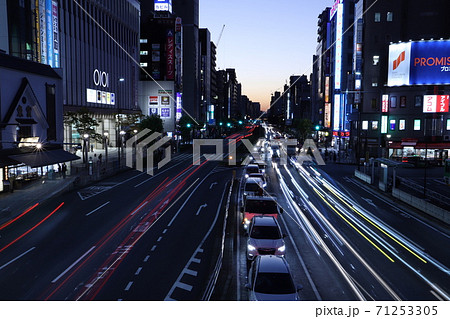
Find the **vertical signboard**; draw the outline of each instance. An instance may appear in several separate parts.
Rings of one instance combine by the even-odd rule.
[[[331,103],[325,103],[324,121],[324,126],[327,128],[331,128]]]
[[[176,95],[176,119],[178,122],[182,116],[182,94],[179,92],[177,92]]]
[[[46,20],[45,1],[47,0],[39,0],[39,28],[40,48],[41,54],[40,58],[40,62],[43,64],[47,64],[47,31]]]
[[[343,4],[339,3],[337,7],[336,20],[336,39],[335,52],[336,50],[335,57],[335,70],[334,74],[335,84],[334,88],[339,90],[341,87],[341,82],[342,60],[342,45],[343,23]]]
[[[168,30],[166,48],[167,52],[166,71],[167,69],[166,75],[166,79],[169,80],[174,80],[175,73],[175,69],[174,50],[175,49],[174,42],[174,35],[173,30]]]
[[[340,94],[336,94],[334,97],[334,107],[333,126],[333,130],[335,131],[339,131],[340,127],[340,122],[341,104],[341,96]]]
[[[58,14],[58,5],[57,1],[52,0],[52,25],[53,45],[53,49],[54,63],[53,67],[58,68],[60,67],[59,50],[59,32],[58,27],[59,29]]]
[[[330,78],[331,77],[327,76],[325,78],[325,103],[329,103],[330,101]]]
[[[381,118],[381,132],[382,134],[386,134],[387,133],[388,125],[388,116],[386,115],[382,115]]]
[[[382,113],[387,113],[389,110],[389,95],[382,95]]]
[[[45,9],[46,15],[45,14],[46,23],[47,45],[47,64],[53,67],[54,67],[53,45],[53,33],[52,12],[52,0],[46,0],[46,5]]]

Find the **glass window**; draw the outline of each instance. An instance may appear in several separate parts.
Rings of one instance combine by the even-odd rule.
[[[148,51],[140,51],[140,55],[148,55]]]
[[[139,64],[141,65],[139,66],[144,67],[148,67],[148,63],[147,62],[143,62]]]
[[[396,126],[396,120],[390,120],[390,130],[393,131],[395,130]]]
[[[400,99],[400,107],[404,108],[405,106],[406,108],[406,96],[401,96]]]
[[[148,43],[148,39],[140,39],[140,43]]]
[[[372,121],[372,130],[378,130],[378,121]]]
[[[415,98],[415,104],[414,102],[415,107],[422,107],[423,105],[423,96],[419,95],[416,95]]]
[[[447,121],[446,126],[446,130],[450,130],[450,118],[448,118]]]
[[[368,130],[368,121],[362,121],[362,130]]]
[[[395,96],[391,96],[390,99],[390,107],[392,108],[396,108],[397,106],[397,97]]]
[[[387,12],[387,21],[391,22],[392,20],[393,22],[393,12]]]
[[[399,122],[399,130],[401,131],[405,130],[406,120],[404,119],[400,119]]]
[[[380,22],[381,20],[381,15],[378,11],[376,14],[375,12],[375,22]]]
[[[373,56],[373,65],[378,65],[379,61],[379,56]]]
[[[415,119],[414,122],[414,130],[416,131],[420,131],[421,129],[421,120],[419,119]]]
[[[372,87],[377,87],[378,85],[378,80],[375,76],[373,79],[372,77]]]

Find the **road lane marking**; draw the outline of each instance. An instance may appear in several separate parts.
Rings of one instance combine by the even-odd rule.
[[[207,206],[206,202],[205,204],[201,205],[198,209],[196,215],[197,216],[198,216],[202,208],[206,208]]]
[[[127,285],[125,289],[123,290],[128,291],[129,291],[129,290],[131,287],[133,283],[133,281],[130,281]]]
[[[146,201],[136,209],[130,214],[132,216],[137,212],[144,206],[149,202],[147,201]]]
[[[215,185],[219,184],[217,182],[213,182],[210,186],[209,189],[211,190],[214,186]]]
[[[110,201],[109,201],[105,203],[92,211],[86,214],[85,216],[88,216],[92,214],[102,208],[110,203]]]
[[[84,254],[71,265],[63,272],[57,277],[53,280],[52,281],[51,283],[55,283],[56,282],[62,277],[69,271],[79,262],[94,249],[97,247],[95,246],[93,246]]]
[[[148,255],[147,255],[144,260],[144,262],[147,262],[150,256]]]
[[[194,271],[190,269],[186,269],[185,272],[187,274],[192,275],[190,276],[195,276],[195,278],[198,274],[198,272],[196,271]]]
[[[142,267],[139,267],[135,273],[135,275],[139,275],[142,269]]]
[[[164,229],[163,232],[164,235],[167,231],[167,229]]]
[[[193,286],[180,282],[178,282],[176,286],[177,286],[177,287],[190,292],[192,290]]]
[[[197,263],[201,263],[201,260],[197,258],[192,258],[192,260],[190,261]]]
[[[160,242],[162,239],[161,235],[157,240],[157,242]]]
[[[9,265],[22,257],[36,248],[37,247],[33,247],[31,248],[25,252],[18,256],[13,259],[7,263],[1,266],[0,269],[1,270]]]
[[[156,248],[157,246],[155,244],[151,249],[152,253]]]

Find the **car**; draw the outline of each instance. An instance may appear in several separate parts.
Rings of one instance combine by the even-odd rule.
[[[272,216],[278,219],[278,215],[282,213],[283,211],[276,202],[276,198],[272,196],[247,196],[244,200],[242,222],[244,229],[247,230],[249,225],[251,221],[254,216]]]
[[[248,177],[245,182],[243,194],[244,201],[247,196],[259,196],[263,195],[263,191],[264,183],[262,179],[258,177]]]
[[[259,173],[260,171],[258,165],[254,164],[250,164],[246,166],[245,177],[246,178],[250,177],[249,176],[249,174],[254,173]]]
[[[249,227],[247,245],[247,261],[249,262],[259,255],[277,255],[284,256],[285,252],[285,243],[283,238],[286,237],[281,231],[280,227],[276,219],[272,216],[257,216],[253,218]]]
[[[263,182],[263,187],[266,187],[267,186],[264,174],[262,173],[250,173],[249,176],[249,178],[260,178]]]
[[[259,171],[263,174],[265,174],[267,165],[263,160],[256,160],[251,164],[255,164],[258,165]]]
[[[301,300],[297,292],[303,288],[299,285],[295,285],[287,262],[284,257],[273,255],[259,255],[253,262],[250,268],[248,276],[248,282],[245,287],[250,290],[250,295],[248,299],[258,301],[296,301]]]

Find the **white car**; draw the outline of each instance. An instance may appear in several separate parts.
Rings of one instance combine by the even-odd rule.
[[[285,235],[281,233],[281,230],[279,224],[273,216],[255,216],[251,221],[248,233],[247,248],[247,259],[249,262],[255,259],[259,255],[277,255],[284,256],[285,252],[285,244],[284,239]]]
[[[287,262],[282,256],[268,255],[260,255],[253,262],[248,275],[248,282],[245,287],[250,290],[250,300],[261,301],[296,301],[301,300],[297,292],[303,288],[295,285]]]

